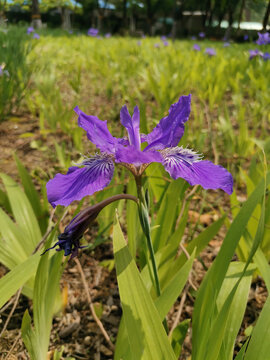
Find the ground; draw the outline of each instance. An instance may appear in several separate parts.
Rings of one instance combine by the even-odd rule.
[[[63,345],[63,358],[72,357],[76,359],[113,359],[113,353],[92,317],[80,274],[75,261],[71,260],[66,267],[61,282],[61,287],[63,294],[67,294],[65,309],[55,317],[52,329],[50,350],[52,355],[55,348],[60,349]],[[100,265],[101,261],[113,258],[112,244],[110,240],[90,252],[80,251],[79,260],[81,264],[89,286],[92,300],[103,324],[111,339],[116,339],[121,313],[121,308],[116,278],[115,270],[110,271],[105,267]],[[11,119],[0,124],[0,134],[1,170],[15,179],[18,179],[16,167],[13,157],[15,151],[31,174],[39,171],[42,162],[43,169],[51,167],[50,160],[41,147],[36,148],[35,143],[43,140],[35,119],[27,115],[15,116]],[[212,240],[201,256],[200,260],[195,260],[190,283],[185,289],[186,299],[182,308],[180,296],[168,316],[168,324],[170,329],[181,305],[181,315],[180,320],[191,318],[194,304],[194,289],[197,289],[205,273],[205,269],[210,267],[218,252],[226,230],[222,228],[218,236]],[[1,359],[29,359],[20,337],[21,320],[25,310],[32,307],[31,301],[25,297],[21,296],[3,337],[0,341],[0,349]],[[243,324],[237,341],[240,345],[247,338],[242,330],[255,322],[264,303],[267,295],[264,282],[258,277],[253,280]],[[183,346],[183,351],[180,359],[184,360],[189,358],[191,351],[191,334],[189,330]],[[216,216],[211,213],[205,213],[198,219],[202,227],[210,224]],[[48,133],[45,144],[49,148],[53,146],[53,141],[56,137],[61,140],[65,139],[65,135],[58,131],[52,138]],[[1,326],[5,323],[14,303],[12,302],[1,310]],[[189,220],[197,222],[199,215],[195,208],[189,212]],[[216,202],[220,200],[214,192],[209,192],[209,197],[214,197]],[[7,270],[1,265],[0,270],[0,276],[4,275]],[[94,234],[92,230],[87,236],[90,242]],[[229,206],[224,200],[224,210]],[[32,132],[31,136],[24,135]],[[240,192],[238,196],[245,196]]]

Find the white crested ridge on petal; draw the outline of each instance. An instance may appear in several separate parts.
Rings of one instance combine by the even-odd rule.
[[[186,162],[190,164],[194,163],[195,162],[201,161],[203,157],[203,155],[198,153],[192,149],[187,148],[183,148],[182,146],[180,147],[175,147],[167,148],[161,151],[162,156],[163,154],[164,160],[163,164],[171,162],[175,163],[179,161],[182,162]]]

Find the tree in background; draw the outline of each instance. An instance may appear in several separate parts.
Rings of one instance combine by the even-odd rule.
[[[35,29],[41,28],[42,26],[41,16],[40,13],[39,4],[38,0],[32,0],[32,24]]]
[[[42,0],[40,7],[42,12],[46,12],[51,9],[58,9],[60,13],[62,26],[63,29],[68,30],[71,28],[70,12],[74,9],[74,6],[71,0]]]
[[[266,30],[267,26],[268,25],[269,25],[270,8],[270,0],[268,2],[268,6],[267,6],[265,14],[263,20],[263,30]]]

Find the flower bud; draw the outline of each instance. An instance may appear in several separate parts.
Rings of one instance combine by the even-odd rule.
[[[137,202],[137,198],[131,195],[125,194],[120,194],[111,197],[99,203],[92,206],[88,207],[77,214],[66,227],[63,233],[58,236],[58,242],[52,247],[46,250],[43,254],[47,251],[56,247],[59,246],[58,251],[64,250],[64,255],[67,256],[71,254],[71,258],[78,256],[78,249],[86,247],[84,246],[80,246],[80,240],[85,232],[88,228],[90,224],[94,221],[102,209],[111,203],[118,200],[123,199],[128,199]]]

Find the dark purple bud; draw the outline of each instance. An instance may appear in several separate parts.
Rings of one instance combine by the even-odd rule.
[[[66,227],[63,233],[58,236],[58,242],[52,247],[46,250],[42,255],[49,250],[54,249],[57,245],[59,248],[55,250],[59,251],[64,250],[64,255],[67,256],[71,254],[71,258],[77,257],[78,253],[78,249],[86,247],[84,246],[80,246],[80,241],[84,233],[88,228],[90,224],[94,221],[102,209],[111,203],[118,200],[123,199],[128,199],[137,202],[137,198],[131,195],[127,194],[120,194],[111,197],[99,203],[92,206],[88,207],[77,214]]]

